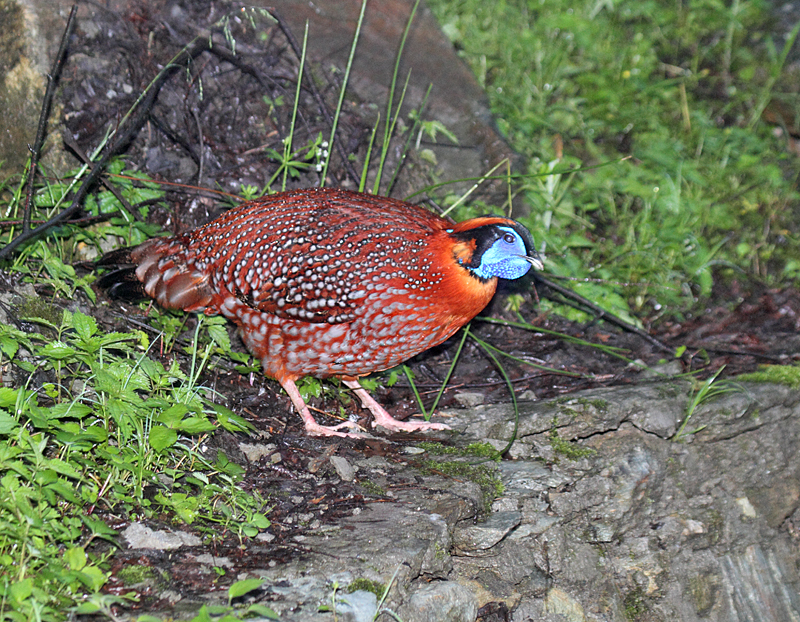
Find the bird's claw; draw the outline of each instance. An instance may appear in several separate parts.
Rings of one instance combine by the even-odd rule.
[[[324,426],[315,422],[306,421],[305,428],[307,434],[311,436],[328,437],[332,436],[348,438],[364,438],[369,435],[357,432],[344,432],[338,431],[342,428],[346,428],[364,431],[357,423],[348,421],[332,426]]]
[[[387,419],[375,420],[371,423],[373,427],[382,427],[392,432],[414,432],[430,430],[450,430],[451,428],[445,424],[441,423],[419,422],[409,422],[399,421],[393,418]]]

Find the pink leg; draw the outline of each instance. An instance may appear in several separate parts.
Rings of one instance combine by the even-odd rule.
[[[375,427],[379,425],[393,432],[412,432],[424,430],[446,430],[450,429],[447,425],[440,423],[418,422],[405,422],[396,420],[375,400],[369,394],[356,380],[351,381],[343,380],[344,384],[353,390],[360,399],[362,403],[363,407],[367,408],[373,415],[374,420],[371,426]]]
[[[348,421],[343,422],[334,426],[324,426],[317,423],[311,413],[301,396],[294,381],[290,380],[283,380],[281,385],[288,394],[294,406],[302,417],[307,434],[311,436],[334,436],[354,438],[360,438],[365,435],[355,433],[339,432],[340,428],[360,429],[357,423]]]

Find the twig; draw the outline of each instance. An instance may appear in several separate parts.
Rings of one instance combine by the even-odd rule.
[[[77,4],[74,4],[71,9],[65,29],[62,36],[59,49],[50,72],[47,77],[47,86],[41,109],[35,141],[33,147],[29,147],[31,151],[31,159],[29,171],[25,206],[23,215],[22,233],[27,233],[30,229],[31,214],[33,205],[33,198],[35,190],[35,180],[39,161],[46,136],[47,124],[60,73],[66,56],[69,40],[74,29],[76,21]]]
[[[598,306],[586,298],[567,288],[557,284],[551,280],[544,277],[537,272],[534,276],[535,280],[581,306],[588,308],[595,314],[597,318],[601,318],[621,328],[626,331],[636,334],[661,350],[669,353],[673,350],[645,331]]]
[[[87,165],[90,169],[94,167],[94,164],[86,153],[82,150],[74,139],[70,136],[65,134],[63,138],[64,143],[83,163]],[[130,214],[132,218],[137,219],[137,214],[134,209],[123,195],[120,190],[106,179],[102,179],[101,182],[114,196]]]

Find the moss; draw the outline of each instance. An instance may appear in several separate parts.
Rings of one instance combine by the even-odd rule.
[[[123,585],[130,586],[142,583],[156,578],[156,574],[152,568],[148,566],[130,565],[122,568],[116,573],[116,577],[123,582]]]
[[[594,455],[597,452],[593,449],[579,446],[573,442],[561,438],[556,427],[557,421],[554,417],[549,435],[550,444],[554,452],[570,460],[577,460]]]
[[[625,619],[631,622],[637,622],[649,609],[646,603],[646,597],[642,588],[636,588],[625,596],[623,600],[623,610]]]
[[[347,592],[352,593],[359,590],[374,593],[379,600],[382,598],[386,588],[385,584],[365,578],[360,577],[353,580],[347,587]]]
[[[606,400],[599,398],[579,398],[576,400],[579,405],[593,407],[598,413],[603,414],[607,413],[609,408],[609,404]]]
[[[736,379],[739,381],[780,384],[794,388],[800,388],[800,365],[785,366],[781,365],[764,365],[759,367],[759,371],[740,375]]]
[[[483,506],[480,511],[484,514],[488,514],[491,508],[492,501],[504,493],[504,487],[493,467],[482,464],[477,465],[459,461],[443,462],[430,459],[419,461],[417,465],[424,473],[438,473],[450,477],[471,481],[479,486],[483,495]]]
[[[386,496],[386,489],[375,483],[369,480],[361,480],[357,483],[369,494],[375,496]]]
[[[694,604],[698,616],[705,617],[710,613],[716,602],[720,589],[720,581],[718,577],[712,573],[704,572],[690,579],[689,588]]]
[[[563,397],[553,400],[555,404],[560,407],[559,410],[562,410],[572,416],[582,413],[576,406],[590,407],[594,409],[599,413],[606,414],[609,408],[609,402],[601,398],[567,397]]]
[[[21,319],[36,320],[42,320],[52,326],[57,326],[61,324],[63,317],[63,310],[55,305],[49,303],[43,299],[37,296],[25,296],[16,307],[16,313]]]
[[[484,458],[496,461],[500,460],[500,454],[490,443],[480,442],[470,443],[464,447],[448,446],[436,442],[424,441],[417,445],[430,454],[435,455],[446,455],[462,457],[473,457]]]

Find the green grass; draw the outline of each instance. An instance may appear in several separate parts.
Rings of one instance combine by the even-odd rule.
[[[703,0],[691,3],[641,1],[551,0],[546,2],[458,0],[432,0],[429,4],[487,92],[500,127],[513,146],[527,158],[527,178],[517,181],[533,212],[525,221],[547,248],[547,271],[581,281],[572,285],[584,295],[615,312],[680,316],[709,295],[715,277],[741,273],[773,283],[792,283],[800,272],[799,241],[793,206],[797,204],[796,160],[758,115],[771,97],[782,98],[778,87],[786,52],[768,42],[766,4],[761,2]]]
[[[219,453],[214,464],[205,459],[198,447],[204,438],[219,428],[245,432],[250,426],[229,410],[212,402],[213,394],[196,380],[213,347],[210,339],[204,348],[198,337],[192,348],[200,354],[187,374],[174,362],[168,369],[147,355],[152,344],[143,332],[103,333],[91,316],[63,311],[58,324],[41,317],[22,318],[40,325],[41,332],[23,332],[9,325],[0,326],[0,367],[16,379],[5,378],[0,395],[0,618],[61,620],[67,607],[83,613],[108,612],[111,604],[125,599],[101,593],[107,579],[106,562],[113,549],[99,544],[114,535],[102,518],[109,513],[144,517],[167,512],[196,527],[210,539],[224,533],[253,536],[269,525],[266,503],[256,495],[246,494],[236,485],[244,470]]]

